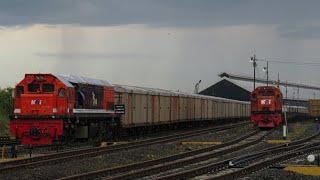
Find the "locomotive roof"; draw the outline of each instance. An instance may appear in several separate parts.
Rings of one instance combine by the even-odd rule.
[[[102,86],[113,86],[110,83],[104,80],[102,80],[91,78],[86,77],[82,76],[70,75],[53,75],[56,77],[61,81],[67,86],[70,87],[75,87],[71,84],[73,83],[86,84]]]

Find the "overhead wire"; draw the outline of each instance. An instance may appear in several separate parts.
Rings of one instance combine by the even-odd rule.
[[[260,61],[266,61],[276,63],[286,64],[290,64],[302,66],[320,66],[320,63],[314,62],[300,62],[295,59],[278,58],[274,57],[268,57],[270,58],[258,59]],[[319,60],[320,62],[320,59]]]

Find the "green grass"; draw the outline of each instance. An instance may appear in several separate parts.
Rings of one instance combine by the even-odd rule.
[[[4,136],[8,135],[8,128],[9,118],[5,115],[0,112],[0,136]]]

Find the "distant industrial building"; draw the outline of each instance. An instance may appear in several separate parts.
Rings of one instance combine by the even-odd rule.
[[[221,97],[224,98],[237,100],[242,101],[249,101],[250,99],[250,91],[245,88],[240,86],[233,82],[226,79],[222,79],[222,80],[207,88],[200,92],[199,94],[211,96]]]

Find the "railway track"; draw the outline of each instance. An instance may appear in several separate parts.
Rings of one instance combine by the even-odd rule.
[[[63,145],[58,144],[56,145],[38,146],[31,149],[32,150],[32,154],[37,154],[48,155],[54,153],[59,153],[76,150],[87,149],[94,147],[94,144],[91,142],[85,142],[81,143],[77,142],[78,143],[61,144]],[[22,146],[20,152],[19,150],[19,154],[24,154],[28,155],[30,151],[30,148],[25,146]]]
[[[255,172],[268,167],[273,166],[273,165],[278,163],[304,154],[309,153],[316,151],[319,151],[320,147],[320,142],[314,142],[316,143],[307,144],[303,146],[294,150],[294,149],[286,153],[275,156],[276,157],[271,157],[259,162],[229,173],[220,175],[219,176],[208,178],[211,179],[217,179],[215,180],[222,179],[232,179],[242,177],[250,174],[251,173]]]
[[[100,147],[84,149],[64,152],[41,156],[25,159],[0,163],[0,173],[6,172],[10,172],[30,167],[34,168],[34,167],[38,166],[54,164],[67,161],[69,160],[93,157],[104,154],[109,153],[138,148],[156,144],[172,142],[186,138],[201,135],[215,131],[221,131],[230,129],[250,124],[250,122],[243,122],[239,123],[228,125],[205,129],[193,131],[192,132],[176,133],[171,135],[154,138],[123,144],[116,145],[105,147]]]
[[[259,142],[266,136],[267,136],[268,132],[259,132],[258,130],[249,133],[243,136],[228,142],[218,145],[191,151],[170,156],[154,160],[146,161],[116,168],[106,169],[96,171],[68,177],[61,178],[60,180],[75,179],[92,179],[96,178],[103,177],[107,179],[134,179],[146,177],[166,171],[196,163],[220,156],[229,153],[233,152],[238,150],[255,144]]]
[[[240,157],[232,158],[209,164],[175,173],[157,178],[154,179],[164,179],[168,180],[179,179],[187,179],[196,177],[200,176],[200,179],[235,179],[244,176],[261,169],[282,161],[295,157],[304,153],[311,152],[315,150],[319,150],[320,146],[320,141],[310,142],[309,141],[320,135],[320,131],[315,134],[300,140],[294,141],[288,144],[280,145],[270,148],[265,149],[259,152],[250,154]],[[214,176],[203,175],[208,173],[215,174]],[[248,165],[253,162],[258,162],[251,165]],[[263,157],[268,156],[267,159]]]
[[[248,175],[253,172],[258,171],[264,168],[266,168],[280,162],[311,152],[320,150],[320,140],[313,141],[309,141],[312,139],[320,135],[320,131],[315,134],[307,138],[292,143],[287,145],[288,146],[277,147],[270,149],[265,150],[260,152],[247,155],[231,161],[228,163],[232,162],[233,166],[238,167],[226,173],[221,173],[208,179],[226,179]]]
[[[33,156],[33,154],[42,155],[46,155],[54,153],[70,151],[75,150],[86,149],[94,147],[93,143],[75,143],[64,145],[57,145],[39,146],[31,148],[30,148],[27,146],[21,145],[20,141],[13,140],[8,143],[5,143],[5,145],[1,145],[0,152],[1,153],[2,153],[3,147],[8,148],[13,145],[17,145],[16,148],[16,155],[17,153],[20,157],[21,156],[23,155],[27,157],[30,153],[30,151]]]

